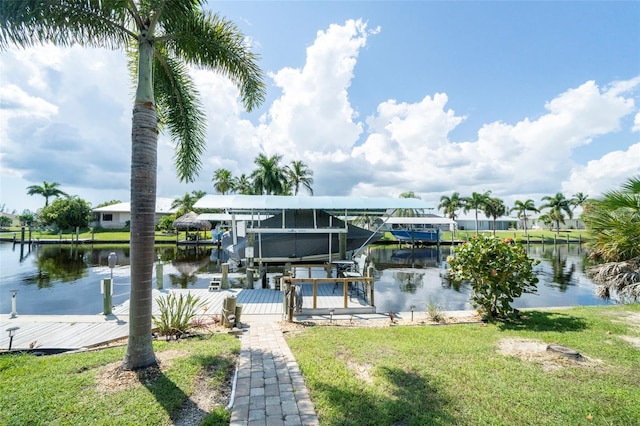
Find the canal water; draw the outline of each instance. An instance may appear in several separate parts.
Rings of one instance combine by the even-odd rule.
[[[0,242],[0,315],[8,315],[11,311],[12,290],[16,290],[16,310],[18,314],[99,314],[103,307],[100,285],[102,279],[114,277],[113,305],[120,305],[128,299],[130,287],[129,246],[47,245],[30,247]],[[368,254],[375,267],[375,301],[378,312],[420,311],[426,311],[430,302],[436,303],[443,310],[473,310],[469,302],[470,287],[454,285],[448,280],[446,259],[449,254],[449,247],[443,247],[439,252],[435,247],[411,249],[400,249],[393,247],[368,248]],[[584,253],[578,245],[559,245],[532,245],[528,247],[529,256],[542,261],[535,269],[540,280],[537,293],[524,295],[513,303],[517,308],[612,304],[616,302],[603,300],[594,296],[595,284],[584,274]],[[157,260],[154,272],[154,286],[160,288],[207,288],[212,273],[219,273],[222,262],[227,261],[214,247],[177,247],[172,245],[155,247]],[[108,255],[113,252],[119,257],[114,269],[108,268]]]

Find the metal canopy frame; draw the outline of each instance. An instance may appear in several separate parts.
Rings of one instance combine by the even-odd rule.
[[[329,256],[331,260],[331,238],[332,234],[348,233],[347,219],[349,214],[362,215],[391,216],[397,209],[426,210],[431,209],[423,200],[414,198],[378,198],[327,196],[289,196],[267,195],[206,195],[195,203],[194,208],[223,211],[231,217],[235,245],[239,236],[243,237],[247,231],[258,235],[258,252],[261,253],[261,234],[283,233],[300,234],[321,233],[328,234],[329,242]],[[288,228],[285,219],[287,210],[312,210],[314,217],[314,226],[310,228]],[[318,227],[316,220],[316,213],[319,209],[339,218],[342,217],[345,225],[338,227]],[[283,219],[281,228],[261,228],[261,221],[268,215],[281,214]],[[379,230],[380,226],[373,233],[371,238],[364,243],[355,253],[359,253]],[[236,215],[243,217],[244,226],[238,227]]]

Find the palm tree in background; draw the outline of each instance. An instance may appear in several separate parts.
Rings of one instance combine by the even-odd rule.
[[[586,201],[588,200],[588,195],[583,194],[582,192],[577,192],[579,193],[574,194],[570,200],[570,202],[574,209],[577,207],[579,207],[583,206]]]
[[[565,218],[564,214],[565,212],[570,220],[573,217],[571,205],[572,206],[571,200],[567,199],[562,193],[558,192],[553,196],[543,196],[541,200],[547,202],[539,207],[540,210],[549,209],[547,213],[556,225],[556,232],[559,233],[560,223],[565,224]]]
[[[188,67],[195,66],[218,72],[231,79],[238,88],[245,107],[250,111],[264,101],[265,89],[262,71],[239,29],[231,22],[202,10],[203,1],[131,0],[0,1],[0,48],[4,49],[10,44],[25,47],[42,43],[52,43],[62,46],[78,44],[82,46],[118,49],[130,53],[130,68],[137,71],[136,89],[132,118],[131,208],[131,289],[128,345],[123,363],[124,369],[136,369],[156,364],[151,332],[152,282],[154,259],[154,221],[156,204],[158,117],[162,120],[176,146],[176,170],[180,181],[193,181],[200,168],[200,158],[205,146],[205,116]]]
[[[455,222],[457,215],[457,211],[463,207],[463,203],[458,192],[453,192],[450,197],[445,195],[441,196],[440,201],[438,208],[442,210],[444,215],[445,215],[453,221]],[[453,232],[455,237],[455,231],[457,227],[454,224]]]
[[[224,195],[231,191],[234,183],[231,171],[222,168],[216,170],[213,175],[212,181],[214,182],[214,189],[220,194]]]
[[[540,211],[535,207],[535,202],[531,199],[524,200],[526,201],[516,200],[514,203],[514,207],[510,209],[510,213],[511,212],[517,211],[517,217],[523,221],[524,227],[525,235],[528,235],[527,223],[528,219],[527,213],[528,211],[536,213]]]
[[[402,217],[414,217],[419,216],[425,212],[421,209],[397,209],[397,216]],[[420,197],[416,195],[413,191],[408,191],[400,194],[398,198],[411,198],[420,199]]]
[[[268,157],[261,153],[253,160],[257,167],[251,174],[254,190],[256,194],[277,195],[281,195],[287,193],[287,182],[285,169],[279,165],[282,158],[281,154]]]
[[[491,191],[487,191],[483,193],[472,192],[471,197],[465,197],[462,199],[463,205],[463,211],[466,213],[472,209],[475,211],[475,232],[478,236],[478,211],[483,210],[490,197]]]
[[[495,237],[496,229],[496,222],[497,218],[502,216],[506,214],[507,209],[505,205],[503,200],[499,198],[489,198],[484,204],[484,209],[485,214],[488,218],[492,218],[493,226],[493,234]]]
[[[27,195],[40,195],[45,197],[45,207],[49,206],[49,198],[52,197],[68,196],[69,195],[57,187],[61,185],[56,182],[49,183],[44,181],[42,186],[34,185],[27,187]]]
[[[186,192],[183,197],[173,200],[171,207],[172,209],[177,208],[176,217],[179,217],[185,214],[194,210],[194,204],[207,193],[203,191],[198,191],[194,190],[191,194]]]
[[[249,177],[244,174],[242,174],[238,177],[233,178],[232,185],[232,190],[237,193],[244,195],[251,195],[253,192],[253,185]]]
[[[299,161],[292,161],[289,165],[284,168],[289,182],[293,189],[293,195],[297,195],[299,191],[300,185],[304,186],[308,190],[311,195],[313,195],[313,191],[312,187],[313,181],[313,172],[303,161],[297,160]]]

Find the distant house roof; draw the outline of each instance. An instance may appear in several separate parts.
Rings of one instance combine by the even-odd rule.
[[[95,212],[99,212],[128,213],[131,211],[131,202],[124,202],[101,207],[92,210]],[[177,212],[177,208],[172,209],[171,206],[174,200],[175,199],[169,198],[156,198],[156,213],[162,213],[169,214]]]

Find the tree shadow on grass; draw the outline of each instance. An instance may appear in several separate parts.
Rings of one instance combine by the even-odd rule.
[[[520,317],[509,322],[502,322],[498,327],[502,330],[519,330],[536,331],[545,332],[549,331],[562,332],[580,331],[587,328],[587,324],[583,319],[567,314],[555,312],[537,311],[527,311],[525,312],[520,312]]]
[[[332,425],[387,425],[396,426],[449,425],[459,423],[444,407],[453,403],[451,398],[430,379],[411,371],[406,371],[396,368],[383,367],[377,371],[381,379],[389,384],[380,392],[361,386],[346,386],[340,388],[328,383],[317,386],[315,390],[323,394],[319,397],[325,400],[330,409],[328,413],[323,416],[323,424]]]
[[[200,408],[191,398],[156,366],[135,371],[139,380],[156,399],[162,408],[166,411],[174,425],[192,425],[195,420],[198,425],[206,417],[208,425],[224,425],[228,424],[229,418],[214,411],[209,413]],[[212,369],[225,368],[229,363],[228,359],[212,356],[202,357],[201,356],[194,358],[209,375]],[[226,371],[221,374],[227,374]]]

